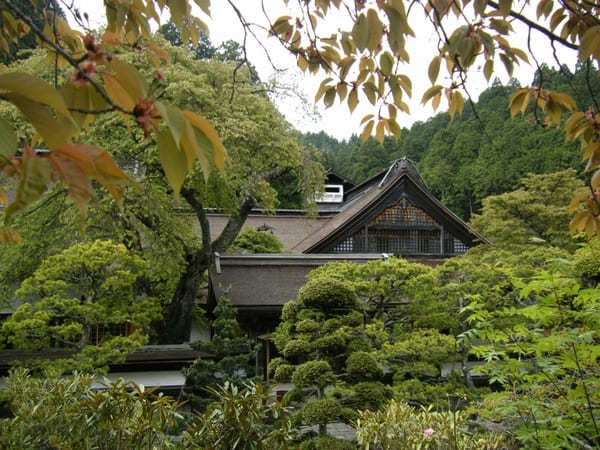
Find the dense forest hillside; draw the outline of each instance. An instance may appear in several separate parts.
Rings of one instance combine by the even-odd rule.
[[[463,115],[451,121],[448,113],[440,113],[424,122],[417,122],[409,129],[405,129],[399,141],[387,137],[382,147],[373,138],[362,144],[356,135],[346,141],[339,141],[323,133],[309,133],[301,135],[302,141],[312,144],[321,151],[323,164],[350,178],[355,182],[360,182],[388,166],[390,161],[405,155],[417,162],[419,170],[432,192],[460,216],[466,219],[479,210],[485,197],[511,191],[519,187],[520,180],[528,173],[548,173],[567,168],[579,168],[581,156],[576,143],[566,142],[562,131],[546,128],[537,123],[535,110],[531,107],[524,119],[520,116],[511,119],[508,106],[511,95],[520,85],[514,80],[505,87],[496,81],[481,94],[473,109],[466,105]],[[580,107],[587,108],[595,102],[594,93],[600,94],[600,81],[593,68],[581,64],[572,74],[565,66],[560,71],[543,66],[536,74],[533,84],[549,89],[564,90],[574,96]]]

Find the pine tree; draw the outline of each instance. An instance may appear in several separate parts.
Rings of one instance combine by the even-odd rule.
[[[254,343],[248,338],[236,319],[236,312],[228,299],[220,298],[214,312],[215,317],[211,325],[214,332],[211,342],[196,342],[193,347],[211,356],[200,358],[186,371],[186,386],[188,390],[188,397],[194,409],[202,411],[214,400],[210,395],[206,388],[214,388],[227,382],[240,386],[249,381],[255,376],[255,365],[256,351]]]

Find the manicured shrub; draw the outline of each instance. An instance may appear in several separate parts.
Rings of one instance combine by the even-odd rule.
[[[337,332],[333,334],[327,335],[317,339],[314,343],[315,348],[323,353],[334,354],[345,351],[348,337],[342,333]]]
[[[323,332],[328,333],[332,332],[336,330],[342,326],[342,323],[340,319],[336,318],[333,318],[326,320],[323,324],[322,328]]]
[[[312,345],[307,341],[299,339],[293,339],[288,342],[285,346],[282,353],[286,359],[294,358],[300,358],[304,356],[309,354],[312,350]]]
[[[274,373],[274,377],[275,381],[280,382],[289,382],[295,370],[295,366],[288,364],[280,364],[276,369]]]
[[[308,334],[313,333],[318,330],[319,330],[320,326],[320,324],[316,321],[312,319],[306,319],[301,321],[296,324],[296,330],[300,333],[306,333]]]
[[[367,352],[359,351],[351,354],[346,361],[346,372],[353,380],[371,380],[380,378],[383,374],[382,370],[373,356]]]
[[[352,311],[347,314],[340,317],[342,324],[346,326],[355,327],[362,326],[364,322],[364,317],[362,313],[358,311]]]
[[[332,436],[327,435],[323,435],[308,441],[304,441],[300,446],[300,450],[356,450],[357,446],[351,442],[336,438]]]
[[[338,400],[327,398],[311,401],[304,404],[301,410],[301,415],[304,423],[310,425],[320,425],[329,423],[339,419],[342,412],[342,407]]]
[[[299,290],[297,300],[306,307],[328,312],[335,309],[354,307],[357,303],[357,296],[348,284],[333,278],[325,277],[310,280]]]
[[[351,386],[353,393],[343,401],[343,405],[354,410],[378,410],[393,397],[393,389],[380,382],[361,382]]]
[[[335,379],[334,374],[328,362],[321,360],[313,360],[297,366],[292,378],[292,382],[298,387],[308,387],[315,386],[321,389],[332,383]]]
[[[281,320],[282,322],[293,321],[295,320],[299,307],[298,303],[295,301],[290,301],[286,303],[282,306]]]

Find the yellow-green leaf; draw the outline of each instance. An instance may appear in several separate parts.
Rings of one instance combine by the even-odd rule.
[[[374,121],[370,120],[365,126],[361,135],[361,142],[366,142],[371,135],[374,125]]]
[[[439,55],[433,58],[430,63],[428,70],[428,75],[431,82],[433,84],[435,83],[438,77],[440,68],[441,58]]]
[[[485,63],[483,69],[486,80],[489,82],[493,73],[494,67],[494,63],[493,59],[487,59]]]
[[[350,112],[353,112],[356,107],[358,104],[358,93],[356,88],[353,88],[350,92],[349,96],[348,97],[348,105]]]
[[[368,9],[368,36],[367,47],[371,52],[375,52],[380,45],[384,30],[384,27],[379,18],[377,12],[373,9]]]
[[[358,49],[362,51],[366,48],[369,41],[369,25],[367,19],[364,14],[360,14],[353,27],[352,32],[352,36],[355,44]]]
[[[377,125],[376,128],[376,132],[375,137],[377,141],[381,144],[383,144],[384,139],[385,135],[385,120],[380,120]]]
[[[140,77],[136,69],[129,64],[115,58],[110,63],[110,68],[114,70],[116,79],[123,88],[133,99],[135,104],[136,103],[147,96],[147,90],[145,82],[142,77]]]
[[[105,87],[106,92],[112,102],[126,110],[133,110],[136,102],[130,93],[126,91],[114,75],[104,72],[103,76]]]
[[[0,168],[12,156],[13,156],[17,149],[17,138],[13,130],[11,125],[6,121],[0,117]]]
[[[165,128],[159,131],[156,135],[161,164],[170,185],[174,192],[175,197],[179,200],[179,194],[188,171],[188,165],[186,156],[182,150],[177,145],[174,140],[170,130]]]
[[[185,120],[180,109],[171,105],[160,102],[155,102],[156,109],[171,131],[174,140],[178,148],[185,126]]]
[[[440,92],[443,88],[443,86],[439,85],[435,85],[431,87],[430,87],[424,94],[421,101],[422,104],[426,104],[430,99]]]
[[[43,80],[31,75],[19,72],[11,72],[7,73],[0,73],[0,90],[2,90],[17,94],[32,101],[52,107],[57,113],[69,119],[71,118],[66,104],[61,94],[51,85]]]
[[[380,57],[380,68],[384,75],[389,75],[392,73],[393,69],[394,59],[391,54],[387,51],[385,51]]]
[[[206,148],[206,146],[209,145],[213,155],[213,161],[219,170],[224,171],[225,159],[227,152],[221,141],[221,140],[213,126],[208,121],[197,114],[183,109],[182,114],[189,122],[206,140],[206,142],[199,143]]]
[[[30,157],[25,153],[20,170],[20,177],[14,201],[6,208],[5,215],[5,223],[7,223],[11,216],[18,211],[37,200],[41,196],[50,180],[50,165],[48,159],[37,157]]]
[[[72,120],[61,116],[54,117],[45,105],[30,100],[18,94],[5,94],[5,98],[16,106],[26,117],[49,148],[54,148],[58,146],[68,144],[77,131],[76,126]]]

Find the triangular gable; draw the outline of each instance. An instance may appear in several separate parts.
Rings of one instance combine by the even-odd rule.
[[[462,253],[468,248],[486,239],[474,232],[459,218],[430,194],[421,179],[408,170],[401,170],[388,178],[384,185],[373,185],[367,188],[364,193],[353,200],[351,205],[340,213],[321,229],[300,243],[295,250],[307,253],[390,253],[408,256],[431,256],[444,257]]]

